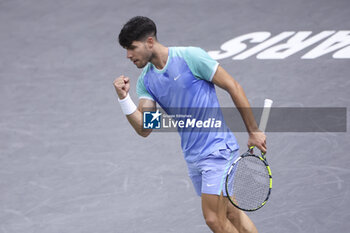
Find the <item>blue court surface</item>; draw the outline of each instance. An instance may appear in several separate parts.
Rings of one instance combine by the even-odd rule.
[[[118,44],[117,37],[122,26],[130,18],[137,15],[148,16],[158,24],[158,40],[166,46],[198,46],[209,52],[243,87],[252,107],[261,107],[265,98],[274,99],[274,107],[292,107],[345,108],[348,116],[350,105],[350,2],[346,0],[296,0],[292,1],[179,0],[148,0],[142,1],[128,0],[58,0],[0,0],[0,233],[162,233],[166,232],[187,233],[210,232],[202,216],[200,202],[187,175],[187,169],[180,147],[180,139],[177,133],[153,133],[147,138],[138,137],[121,111],[113,85],[114,79],[123,73],[131,78],[131,97],[137,102],[135,87],[139,71],[126,57],[126,52]],[[273,174],[273,188],[271,198],[264,208],[249,214],[261,233],[349,233],[350,223],[350,185],[349,128],[347,124],[342,132],[333,132],[320,128],[315,132],[267,132],[268,158]],[[222,107],[233,107],[232,101],[226,91],[216,88]],[[247,133],[237,131],[236,136],[241,146],[241,152],[246,151]]]

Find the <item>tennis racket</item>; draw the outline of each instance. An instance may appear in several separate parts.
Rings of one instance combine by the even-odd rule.
[[[225,185],[227,197],[232,204],[239,209],[246,211],[254,211],[259,209],[265,205],[271,193],[272,185],[272,177],[270,168],[266,160],[266,156],[262,151],[260,156],[253,154],[254,145],[234,161],[227,173]],[[259,126],[259,129],[264,132],[266,127],[269,114],[273,101],[269,99],[265,99],[264,103],[264,107]]]

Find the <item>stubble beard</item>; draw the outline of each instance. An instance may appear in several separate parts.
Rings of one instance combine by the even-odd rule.
[[[145,67],[149,62],[151,62],[153,55],[152,54],[147,57],[148,58],[143,59],[144,62],[140,64],[134,64],[138,67],[137,68],[141,69]],[[139,62],[141,61],[140,59]]]

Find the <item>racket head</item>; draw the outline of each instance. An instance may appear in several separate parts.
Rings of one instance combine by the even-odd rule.
[[[270,168],[266,160],[262,159],[264,158],[250,153],[250,149],[248,151],[239,157],[231,166],[228,171],[225,184],[226,194],[230,202],[236,207],[244,211],[254,211],[259,209],[265,205],[271,193],[272,187],[272,176]]]

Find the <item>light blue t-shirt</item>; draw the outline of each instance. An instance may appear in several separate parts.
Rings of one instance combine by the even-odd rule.
[[[197,118],[214,115],[216,119],[222,120],[223,125],[219,131],[215,132],[211,132],[198,130],[178,129],[181,139],[182,150],[186,161],[193,162],[198,160],[210,154],[215,151],[228,148],[232,150],[238,149],[238,145],[236,139],[233,134],[226,125],[221,112],[214,85],[211,81],[218,67],[218,62],[211,58],[205,51],[200,48],[194,47],[169,47],[169,53],[167,62],[165,66],[162,70],[158,70],[153,64],[149,63],[144,67],[143,71],[139,77],[137,83],[136,91],[139,98],[147,98],[155,101],[170,115],[179,114],[179,108],[182,114],[190,114]]]

